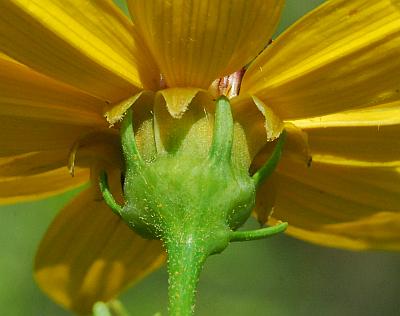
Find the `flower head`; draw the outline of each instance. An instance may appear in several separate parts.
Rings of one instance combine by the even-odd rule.
[[[124,16],[111,1],[12,0],[0,2],[0,96],[2,136],[0,142],[0,201],[5,203],[40,198],[79,186],[98,175],[100,168],[109,170],[113,190],[122,198],[120,180],[121,163],[117,133],[119,121],[129,107],[133,107],[138,145],[146,159],[151,159],[155,152],[183,150],[194,139],[204,139],[196,153],[201,155],[210,144],[212,124],[208,117],[213,115],[214,81],[247,67],[243,78],[239,75],[240,93],[231,99],[235,121],[235,162],[246,167],[258,168],[284,127],[288,133],[288,141],[279,169],[260,190],[255,212],[261,223],[289,220],[288,234],[314,243],[351,249],[400,249],[399,179],[400,175],[400,58],[400,6],[398,0],[331,0],[299,21],[265,49],[277,24],[284,0],[260,0],[128,1],[132,20]],[[85,190],[59,213],[42,242],[36,258],[35,277],[40,285],[54,300],[68,308],[83,313],[88,312],[95,301],[110,299],[132,282],[164,263],[164,254],[158,242],[145,240],[134,233],[103,204],[97,185],[93,185]]]

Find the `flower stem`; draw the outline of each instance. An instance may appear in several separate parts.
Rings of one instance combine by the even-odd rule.
[[[193,315],[195,302],[196,289],[198,282],[200,273],[207,255],[206,251],[193,240],[189,237],[183,242],[167,242],[166,245],[168,253],[169,292],[169,316],[188,316]]]

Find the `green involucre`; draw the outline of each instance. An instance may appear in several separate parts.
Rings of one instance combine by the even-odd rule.
[[[125,204],[122,208],[114,200],[108,189],[106,176],[102,174],[100,184],[105,201],[131,228],[145,238],[162,240],[168,253],[170,311],[171,315],[192,315],[195,289],[203,263],[209,255],[220,252],[226,248],[230,241],[242,241],[263,238],[282,231],[287,227],[286,223],[270,228],[247,232],[234,232],[248,219],[255,204],[256,189],[271,173],[278,163],[282,149],[284,138],[279,141],[273,154],[266,164],[252,177],[243,169],[232,163],[232,150],[234,139],[234,125],[228,98],[220,97],[216,102],[216,108],[213,139],[207,157],[198,157],[187,150],[160,154],[151,162],[144,161],[137,148],[132,127],[132,114],[130,109],[121,124],[121,139],[125,162],[125,171],[124,192]]]

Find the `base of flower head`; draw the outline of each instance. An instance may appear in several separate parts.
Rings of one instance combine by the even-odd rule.
[[[121,125],[121,140],[125,163],[125,172],[124,191],[125,205],[121,206],[116,203],[108,187],[106,173],[101,173],[100,186],[105,201],[115,213],[119,215],[130,228],[146,238],[162,240],[168,253],[170,280],[170,307],[172,315],[190,315],[195,289],[202,264],[209,255],[220,252],[232,241],[244,241],[265,238],[285,230],[288,223],[282,223],[272,227],[247,232],[237,231],[249,217],[255,205],[256,190],[275,168],[280,158],[285,135],[280,138],[271,157],[262,168],[251,177],[246,170],[242,170],[232,165],[233,129],[233,120],[229,100],[221,96],[216,102],[216,110],[212,143],[206,159],[185,153],[159,155],[153,162],[144,162],[136,145],[132,124],[132,112],[128,111]]]
[[[159,239],[165,238],[171,230],[171,223],[175,221],[182,222],[184,218],[192,218],[209,213],[203,209],[210,209],[209,218],[220,217],[219,226],[225,226],[228,236],[236,236],[233,232],[245,222],[254,206],[255,194],[256,189],[269,177],[276,167],[279,161],[286,136],[285,130],[281,135],[269,160],[251,177],[246,173],[235,169],[231,162],[231,156],[233,140],[233,122],[229,100],[221,96],[216,103],[216,115],[213,139],[207,160],[201,160],[188,156],[161,156],[151,163],[147,163],[143,161],[137,148],[132,127],[132,114],[129,109],[121,126],[121,137],[126,169],[124,190],[126,202],[124,206],[120,206],[114,199],[108,187],[106,172],[100,173],[100,189],[106,202],[115,213],[122,217],[130,227],[146,238]]]

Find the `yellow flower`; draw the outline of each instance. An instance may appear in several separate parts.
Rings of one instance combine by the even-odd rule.
[[[290,222],[288,233],[292,236],[323,245],[353,249],[400,249],[400,79],[400,5],[398,0],[331,0],[299,21],[257,56],[273,33],[283,5],[283,0],[173,0],[128,1],[132,21],[127,18],[108,0],[10,0],[0,2],[0,130],[0,202],[5,203],[41,198],[82,185],[103,166],[114,176],[111,185],[119,191],[120,159],[118,153],[117,122],[131,104],[143,129],[138,134],[139,147],[145,151],[150,137],[146,132],[146,124],[152,124],[153,117],[147,105],[154,103],[156,110],[166,104],[168,111],[155,113],[156,124],[172,129],[178,119],[212,99],[213,81],[240,69],[255,58],[245,73],[239,95],[231,100],[238,129],[243,131],[248,157],[243,159],[257,168],[263,162],[271,144],[285,125],[288,132],[288,143],[278,170],[259,192],[256,213],[260,221],[272,223],[279,219]],[[164,254],[158,242],[144,240],[132,232],[104,205],[95,184],[85,190],[59,213],[42,242],[36,258],[35,277],[42,289],[59,304],[81,313],[87,313],[95,301],[111,299],[125,287],[164,263]],[[65,167],[68,156],[74,177],[70,177]],[[168,148],[168,137],[161,142]]]

